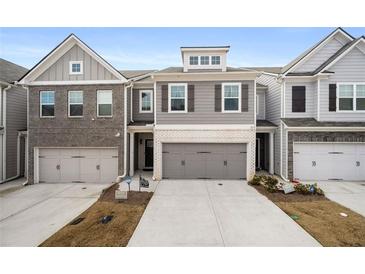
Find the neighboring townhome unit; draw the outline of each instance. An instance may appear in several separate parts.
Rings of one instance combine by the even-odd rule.
[[[20,79],[19,83],[28,87],[29,97],[29,122],[28,126],[29,146],[29,183],[48,182],[84,182],[109,183],[115,180],[119,174],[123,177],[126,163],[124,159],[126,129],[125,113],[126,109],[126,100],[124,99],[126,78],[73,34],[68,37]]]
[[[27,116],[27,94],[25,89],[19,86],[15,86],[14,83],[27,72],[27,69],[0,58],[0,183],[26,175],[27,171],[25,156],[26,144]]]
[[[268,86],[267,119],[279,125],[277,131],[275,161],[279,161],[280,165],[276,165],[275,172],[287,180],[343,180],[358,181],[365,180],[365,37],[354,38],[340,27],[317,44],[283,68],[256,68],[264,73],[258,78],[258,82]]]

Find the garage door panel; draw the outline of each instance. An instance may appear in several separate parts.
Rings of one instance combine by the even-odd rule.
[[[246,158],[246,154],[240,153],[238,154],[226,154],[225,156],[227,160],[227,179],[235,179],[239,178],[242,179],[246,179],[246,164],[245,160]]]
[[[39,180],[45,182],[59,182],[60,180],[60,170],[56,168],[59,164],[59,159],[54,157],[50,157],[46,158],[40,158],[39,161]]]
[[[80,158],[80,181],[85,182],[91,182],[95,183],[100,181],[100,161],[97,157],[93,158],[89,155],[88,158]]]
[[[184,171],[185,169],[185,174],[184,178],[188,179],[201,178],[207,178],[206,171],[206,153],[200,153],[193,152],[189,153],[184,153],[184,158],[185,164]],[[200,150],[198,147],[196,149]]]
[[[65,157],[60,159],[60,182],[68,182],[79,181],[79,158],[66,157],[64,156]]]
[[[221,179],[227,178],[226,177],[226,167],[224,164],[224,153],[212,153],[207,161],[206,166],[206,173],[209,174],[210,178]]]
[[[115,180],[118,175],[118,159],[116,158],[111,157],[107,158],[104,158],[100,159],[100,181],[103,183],[113,182]]]
[[[164,157],[163,164],[163,177],[166,178],[184,178],[185,174],[184,169],[181,162],[182,158],[180,153],[175,153],[169,152],[163,154],[163,159]]]

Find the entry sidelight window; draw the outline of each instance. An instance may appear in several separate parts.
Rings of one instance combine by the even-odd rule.
[[[223,112],[240,112],[241,106],[241,84],[239,83],[225,83],[223,84],[222,93],[222,108]]]
[[[185,84],[169,84],[169,112],[183,112],[181,113],[187,112],[187,84],[183,83]]]
[[[97,116],[100,117],[112,117],[112,90],[98,90],[97,93]]]
[[[340,84],[339,86],[338,97],[339,103],[338,105],[339,111],[353,111],[354,109],[354,85],[350,84]]]
[[[83,115],[83,91],[69,91],[68,98],[68,113],[69,117],[82,117]]]
[[[142,113],[151,113],[152,111],[152,90],[140,90],[140,98],[139,103],[140,107],[139,111]]]
[[[40,94],[40,117],[47,117],[51,118],[54,117],[55,111],[55,96],[54,91],[41,91]]]
[[[357,84],[356,87],[356,110],[361,111],[365,111],[365,84]]]

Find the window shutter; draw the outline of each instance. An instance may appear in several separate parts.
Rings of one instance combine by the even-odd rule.
[[[248,85],[246,84],[242,84],[241,87],[241,111],[244,112],[248,112],[248,100],[249,94]]]
[[[221,84],[217,84],[216,86],[215,84],[215,112],[221,112],[222,100],[222,86]]]
[[[194,105],[195,101],[194,103],[195,91],[195,86],[193,85],[188,85],[188,112],[194,112]]]
[[[163,85],[161,86],[162,94],[162,102],[161,111],[164,112],[168,112],[168,85]]]
[[[306,112],[306,87],[304,86],[293,86],[292,89],[292,112]]]
[[[336,90],[337,88],[336,84],[329,84],[329,111],[331,112],[335,112],[337,107],[336,104],[337,94]]]

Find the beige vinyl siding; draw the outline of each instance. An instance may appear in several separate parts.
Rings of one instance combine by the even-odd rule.
[[[365,112],[329,112],[329,84],[334,84],[342,82],[360,82],[365,83],[365,54],[355,47],[350,52],[331,67],[330,66],[329,70],[334,72],[334,74],[330,76],[328,80],[321,80],[320,88],[321,86],[320,95],[321,102],[320,107],[320,121],[365,121]]]
[[[6,177],[9,178],[13,177],[17,175],[17,142],[18,130],[27,130],[27,99],[26,90],[18,87],[13,87],[6,91]]]
[[[298,118],[311,117],[316,118],[317,112],[317,81],[311,82],[289,82],[286,79],[285,84],[285,117],[288,118]],[[295,86],[305,86],[306,88],[306,111],[304,112],[292,112],[292,87]]]
[[[149,121],[153,122],[154,118],[154,116],[153,112],[151,113],[140,113],[140,90],[153,90],[153,88],[143,88],[139,89],[133,89],[133,120],[136,121]],[[153,104],[153,95],[152,97],[152,106]]]
[[[77,45],[75,45],[44,72],[35,80],[38,81],[64,81],[87,80],[115,80],[117,79],[113,74]],[[70,75],[69,66],[69,61],[83,61],[83,74],[79,75]]]
[[[186,113],[175,113],[161,112],[161,105],[162,101],[161,94],[161,85],[168,85],[169,82],[158,82],[156,94],[157,98],[157,124],[254,124],[254,81],[242,81],[243,84],[247,84],[249,87],[249,98],[248,102],[249,110],[248,112],[231,113],[215,112],[215,84],[222,84],[222,81],[208,82],[185,82],[189,85],[195,85],[195,111]]]
[[[316,69],[335,53],[342,47],[343,47],[346,42],[343,39],[342,34],[338,33],[338,34],[334,36],[331,40],[308,59],[302,64],[293,71],[298,72],[304,72],[313,71]]]

